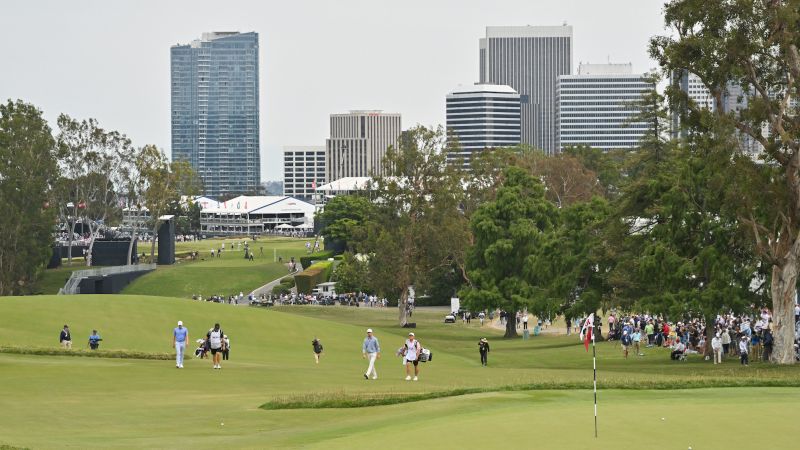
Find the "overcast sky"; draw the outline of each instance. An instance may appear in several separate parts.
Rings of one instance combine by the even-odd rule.
[[[579,62],[632,62],[635,72],[644,72],[656,67],[647,54],[647,39],[663,32],[660,0],[403,0],[176,1],[152,0],[120,1],[37,0],[4,0],[0,6],[0,100],[20,98],[41,108],[52,125],[61,111],[77,118],[97,118],[103,127],[126,133],[137,145],[156,144],[170,154],[170,45],[188,43],[206,31],[257,31],[260,39],[260,113],[262,180],[282,180],[282,147],[286,145],[324,145],[328,132],[328,114],[356,109],[379,109],[402,114],[403,127],[444,124],[444,97],[453,87],[478,81],[478,41],[488,25],[572,25],[574,30],[573,73]]]

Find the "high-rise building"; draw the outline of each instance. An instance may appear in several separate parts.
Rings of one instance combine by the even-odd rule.
[[[284,150],[284,195],[292,197],[308,202],[312,201],[316,188],[325,184],[325,146],[286,146]]]
[[[358,110],[343,114],[331,114],[330,119],[330,138],[326,140],[326,183],[345,177],[367,177],[377,175],[383,175],[383,159],[389,146],[397,146],[401,131],[401,115],[394,113],[384,113],[379,110]]]
[[[650,123],[635,120],[642,110],[641,103],[643,94],[654,89],[654,84],[648,81],[644,74],[632,74],[632,64],[579,64],[578,75],[563,75],[558,78],[556,123],[557,127],[557,148],[560,152],[566,147],[584,145],[604,150],[635,147],[650,128]]]
[[[185,45],[176,45],[171,48],[171,93],[172,159],[188,161],[203,180],[206,195],[217,196],[255,192],[260,183],[259,122],[259,84],[258,33],[213,32],[202,34],[202,38]]]
[[[459,87],[446,96],[446,119],[448,151],[447,156],[449,163],[461,163],[467,170],[475,153],[488,149],[514,146],[520,143],[520,95],[511,87],[504,85],[478,84],[471,86]]]
[[[572,74],[572,27],[567,25],[561,26],[526,26],[486,27],[486,37],[479,40],[480,74],[479,82],[511,86],[520,94],[521,110],[521,142],[552,153],[556,148],[555,111],[555,89],[558,76]]]

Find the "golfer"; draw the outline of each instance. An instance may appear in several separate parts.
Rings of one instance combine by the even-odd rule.
[[[215,323],[214,327],[207,334],[207,339],[209,343],[209,347],[212,355],[213,369],[221,369],[221,365],[220,363],[222,352],[222,342],[224,334],[220,327],[220,323]]]
[[[377,338],[373,336],[373,329],[367,329],[367,337],[364,339],[362,347],[362,358],[369,358],[369,363],[368,368],[363,377],[368,380],[371,374],[373,380],[377,379],[377,372],[375,366],[375,361],[380,358],[380,346]]]
[[[183,321],[177,321],[177,327],[173,331],[173,340],[172,345],[176,352],[176,368],[182,369],[183,367],[184,356],[186,347],[189,337],[187,328],[183,327]]]
[[[412,364],[414,374],[413,381],[417,381],[419,372],[419,358],[422,348],[419,342],[415,338],[415,334],[410,331],[408,338],[405,342],[404,352],[404,359],[407,375],[405,379],[407,381],[412,380],[411,371]]]

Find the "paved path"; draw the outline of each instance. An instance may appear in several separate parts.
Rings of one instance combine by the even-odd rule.
[[[281,279],[285,278],[287,276],[291,276],[299,272],[298,270],[294,272],[287,272],[287,274],[282,276],[277,279],[270,282],[252,291],[251,294],[256,298],[263,294],[269,295],[272,291],[273,287],[279,284]],[[246,298],[244,302],[239,304],[241,306],[249,306]]]

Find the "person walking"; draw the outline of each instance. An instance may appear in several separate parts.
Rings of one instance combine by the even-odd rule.
[[[320,356],[323,350],[323,347],[320,341],[315,337],[312,342],[312,346],[316,365],[317,364],[319,364],[320,358]]]
[[[363,375],[365,379],[369,379],[371,374],[374,381],[378,377],[375,365],[376,359],[380,359],[380,347],[378,339],[373,335],[373,331],[371,328],[367,330],[367,336],[364,340],[362,346],[362,358],[369,358],[369,364],[366,373]]]
[[[480,326],[483,326],[485,318],[485,314],[482,310],[478,315],[479,320],[480,324]]]
[[[221,369],[220,361],[222,353],[222,342],[224,334],[220,327],[220,323],[215,323],[214,327],[207,333],[207,337],[209,344],[209,348],[212,355],[213,369]]]
[[[88,344],[91,350],[97,350],[99,347],[99,342],[103,340],[102,339],[98,333],[97,330],[93,330],[92,334],[90,335],[88,339]]]
[[[222,359],[225,360],[229,360],[230,344],[230,340],[227,335],[223,335],[222,346]]]
[[[415,338],[415,333],[410,332],[404,346],[404,360],[406,368],[406,376],[405,380],[408,381],[412,380],[412,365],[413,367],[413,381],[417,381],[419,373],[419,358],[422,348],[418,341]]]
[[[72,345],[71,334],[68,325],[65,324],[63,328],[60,333],[59,342],[62,348],[67,349],[71,349]]]
[[[176,368],[182,369],[183,367],[184,356],[187,343],[189,338],[188,329],[183,326],[183,322],[179,320],[177,323],[177,327],[173,329],[173,339],[172,346],[176,352]]]
[[[711,342],[711,347],[713,352],[714,360],[714,364],[721,364],[722,358],[722,340],[720,336],[720,333],[716,333]]]
[[[723,328],[720,337],[723,350],[723,355],[730,355],[730,350],[731,338],[730,334],[726,328]]]
[[[748,366],[749,364],[749,354],[748,341],[747,336],[742,336],[739,342],[739,346],[740,358],[741,365]]]
[[[481,361],[482,366],[488,366],[488,354],[490,351],[490,347],[488,342],[486,338],[481,338],[478,344]]]

